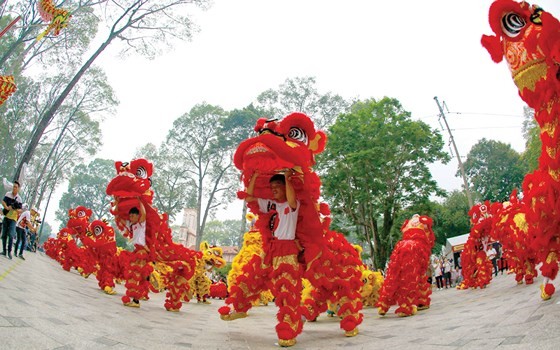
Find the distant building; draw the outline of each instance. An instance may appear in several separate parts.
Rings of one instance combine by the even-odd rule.
[[[224,260],[228,263],[231,263],[236,255],[237,255],[239,251],[239,247],[235,246],[222,246],[223,256]]]
[[[183,211],[183,217],[179,231],[178,238],[178,243],[179,243],[190,249],[198,250],[198,247],[195,247],[196,243],[197,216],[197,210],[193,208],[185,208]]]

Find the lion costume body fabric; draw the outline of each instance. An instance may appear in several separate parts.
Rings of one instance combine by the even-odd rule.
[[[507,258],[509,268],[514,271],[516,280],[519,285],[525,281],[526,284],[532,284],[538,273],[535,267],[536,257],[530,241],[528,224],[526,220],[527,204],[517,198],[517,192],[515,189],[510,196],[510,201],[498,206],[495,214],[493,218],[492,238],[500,242],[502,246],[502,257]]]
[[[261,212],[256,202],[248,203],[249,210],[259,216],[255,226],[262,236],[264,257],[256,256],[243,265],[236,278],[229,281],[229,296],[224,307],[219,309],[222,319],[229,320],[244,317],[254,301],[258,299],[262,291],[270,288],[278,308],[276,332],[281,346],[295,345],[297,335],[303,330],[302,315],[311,321],[327,309],[327,303],[339,304],[338,314],[342,319],[340,325],[348,337],[358,334],[357,326],[362,322],[360,290],[361,284],[361,272],[358,267],[361,263],[356,251],[341,234],[329,230],[329,220],[321,220],[319,197],[320,179],[311,167],[314,163],[314,155],[323,151],[327,136],[316,129],[310,118],[301,113],[292,113],[280,121],[259,119],[255,128],[257,136],[244,141],[238,146],[234,158],[235,166],[242,171],[244,185],[248,186],[251,177],[256,170],[260,173],[255,185],[253,197],[269,199],[273,198],[269,183],[271,175],[289,170],[296,172],[291,181],[299,203],[299,209],[295,241],[282,241],[273,237],[271,225],[274,221],[274,211]],[[308,279],[312,287],[309,297],[300,303],[302,291],[302,278]],[[241,198],[248,194],[240,193]]]
[[[415,314],[417,310],[429,308],[430,304],[431,287],[426,273],[429,266],[430,255],[435,241],[435,237],[432,228],[432,219],[426,216],[414,215],[410,220],[406,220],[401,229],[403,235],[401,240],[396,245],[391,255],[386,275],[377,304],[379,314],[384,316],[392,305],[399,305],[395,312],[400,316],[410,316]]]
[[[123,224],[129,218],[129,210],[134,207],[144,206],[146,214],[146,246],[136,245],[133,252],[123,251],[121,254],[125,262],[123,276],[125,280],[126,294],[122,298],[123,303],[128,306],[133,306],[132,300],[148,299],[151,286],[149,280],[154,265],[158,266],[162,282],[167,288],[166,298],[164,306],[169,311],[177,311],[181,308],[183,300],[187,300],[190,287],[190,280],[194,275],[196,264],[196,252],[172,241],[171,229],[169,228],[167,214],[160,214],[156,208],[152,206],[153,193],[150,178],[153,168],[152,163],[144,159],[136,159],[129,163],[115,162],[117,176],[113,178],[107,187],[107,194],[114,197],[114,207],[110,210],[117,219],[117,224],[121,230],[128,231],[125,235],[131,236],[130,229]]]
[[[558,271],[558,256],[560,248],[560,129],[558,125],[560,116],[560,22],[550,14],[537,6],[511,0],[497,0],[491,5],[489,13],[489,23],[495,35],[482,37],[482,43],[497,64],[505,58],[521,97],[535,112],[535,118],[541,130],[542,149],[538,169],[525,177],[523,184],[524,201],[529,205],[526,215],[532,247],[536,252],[538,261],[542,262],[541,271],[545,278],[541,287],[541,297],[546,300],[550,298],[556,289],[550,281],[556,278]]]

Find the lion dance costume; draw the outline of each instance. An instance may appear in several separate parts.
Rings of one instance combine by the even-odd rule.
[[[269,185],[269,177],[290,168],[298,174],[291,179],[299,204],[295,241],[282,241],[274,238],[270,224],[274,222],[274,211],[260,212],[257,202],[248,202],[249,209],[259,216],[255,226],[262,236],[263,262],[256,256],[245,264],[235,279],[229,281],[229,296],[226,300],[227,305],[219,309],[222,319],[229,320],[245,317],[253,302],[258,299],[262,291],[270,287],[278,307],[276,332],[281,346],[291,346],[295,344],[297,335],[302,331],[302,313],[308,320],[314,320],[318,314],[327,310],[327,303],[339,304],[338,314],[342,319],[340,325],[346,336],[355,336],[363,317],[360,312],[362,305],[359,292],[361,285],[361,273],[358,267],[361,263],[356,251],[342,235],[329,230],[329,220],[321,220],[319,200],[320,179],[311,167],[314,163],[314,155],[323,152],[327,136],[321,131],[317,131],[311,119],[302,113],[292,113],[279,121],[260,118],[255,126],[256,136],[242,142],[238,147],[234,156],[234,164],[241,170],[245,186],[247,186],[253,173],[258,170],[260,174],[256,181],[253,196],[257,198],[273,198]],[[300,303],[302,291],[302,278],[306,278],[312,286],[309,296]],[[247,195],[240,192],[242,199]]]
[[[430,255],[435,241],[435,237],[432,228],[432,218],[416,214],[410,220],[406,220],[401,228],[403,234],[402,238],[396,245],[391,255],[384,283],[382,287],[377,305],[379,314],[384,316],[392,305],[399,305],[395,312],[400,316],[410,316],[415,314],[418,310],[427,309],[430,305],[431,286],[428,282],[426,273],[429,265]]]
[[[121,230],[131,231],[122,224],[127,220],[129,211],[132,207],[138,207],[141,202],[146,212],[146,246],[136,245],[133,252],[123,251],[121,254],[124,268],[123,275],[125,280],[126,294],[122,298],[123,303],[128,306],[140,306],[132,304],[132,300],[148,299],[150,287],[149,277],[153,270],[152,261],[158,269],[163,282],[167,288],[165,307],[167,311],[179,311],[182,305],[182,300],[188,300],[187,296],[190,288],[189,282],[194,274],[196,263],[196,252],[172,241],[172,235],[169,227],[167,214],[160,214],[156,208],[152,206],[153,193],[150,179],[153,169],[152,163],[144,159],[136,159],[129,163],[115,162],[117,176],[113,178],[107,187],[106,193],[115,198],[114,207],[110,210],[117,218],[117,224]]]
[[[190,282],[192,292],[196,297],[198,303],[211,303],[206,300],[206,296],[210,294],[210,290],[212,282],[206,274],[210,272],[215,268],[222,268],[226,263],[223,257],[223,253],[222,248],[209,245],[205,240],[200,245],[200,250],[197,255],[197,263],[194,275]]]
[[[120,252],[116,245],[114,229],[104,220],[95,220],[89,225],[88,234],[84,237],[82,241],[89,250],[89,257],[93,260],[97,267],[96,276],[100,288],[107,294],[111,295],[116,293],[113,288],[115,287],[115,279],[122,279],[122,270],[120,260]]]
[[[492,216],[490,212],[490,204],[487,200],[485,203],[478,203],[473,206],[468,213],[470,217],[472,227],[463,251],[461,254],[461,261],[463,281],[456,287],[457,289],[480,288],[485,288],[490,282],[492,278],[492,262],[487,258],[486,251],[487,242],[489,241],[492,228]]]
[[[537,259],[542,262],[541,271],[545,278],[541,287],[541,297],[545,300],[549,299],[556,289],[550,281],[556,278],[558,271],[558,256],[560,249],[560,132],[559,124],[560,116],[560,22],[549,13],[538,7],[524,2],[519,3],[511,0],[497,0],[490,6],[489,17],[490,26],[495,35],[482,37],[482,44],[488,51],[495,62],[499,63],[505,57],[521,97],[535,112],[535,118],[541,130],[542,149],[538,169],[525,177],[523,184],[524,200],[529,208],[526,215],[533,247],[537,254]]]

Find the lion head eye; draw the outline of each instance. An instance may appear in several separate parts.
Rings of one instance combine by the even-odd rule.
[[[305,143],[306,145],[308,141],[308,138],[306,132],[302,129],[297,127],[293,127],[289,129],[288,138]]]
[[[82,218],[86,216],[86,215],[85,211],[80,211],[77,213],[77,217],[80,218]]]
[[[144,167],[140,166],[141,167],[138,167],[136,171],[136,175],[138,178],[145,179],[149,176],[148,175],[147,171]]]
[[[526,23],[525,19],[518,14],[513,12],[505,14],[502,18],[502,30],[508,37],[513,38],[517,37],[520,33],[523,28],[525,27]]]
[[[100,226],[95,226],[94,231],[95,236],[98,236],[102,234],[103,232],[103,228]]]

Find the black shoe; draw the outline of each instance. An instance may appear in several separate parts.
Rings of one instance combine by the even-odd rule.
[[[16,253],[13,255],[16,257],[18,257],[18,254]]]
[[[0,255],[6,256],[6,252],[4,251],[0,253]]]
[[[12,257],[10,253],[8,253],[8,258],[11,259],[12,259]]]
[[[21,255],[18,256],[18,257],[23,260],[25,260],[25,258]]]

